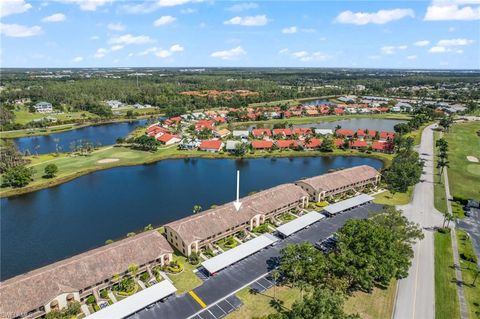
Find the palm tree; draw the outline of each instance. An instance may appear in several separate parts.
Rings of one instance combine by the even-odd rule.
[[[447,213],[444,215],[443,228],[445,228],[445,223],[447,228],[448,226],[449,228],[449,223],[454,220],[454,218],[452,214],[448,213]]]
[[[271,273],[272,278],[274,281],[274,300],[276,300],[276,292],[277,280],[279,279],[280,275],[279,271],[277,270],[273,270]]]
[[[138,272],[139,268],[139,266],[133,263],[128,266],[128,270],[132,277],[135,277]]]

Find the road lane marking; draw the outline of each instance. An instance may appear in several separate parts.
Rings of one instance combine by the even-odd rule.
[[[205,303],[197,296],[193,290],[191,290],[190,292],[189,290],[189,294],[202,308],[206,308],[207,307]]]

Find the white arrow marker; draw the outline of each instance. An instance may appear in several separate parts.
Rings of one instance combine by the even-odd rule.
[[[239,200],[239,189],[240,177],[240,173],[238,169],[237,171],[237,176],[236,193],[236,201],[234,203],[235,208],[237,212],[238,212],[242,204]]]

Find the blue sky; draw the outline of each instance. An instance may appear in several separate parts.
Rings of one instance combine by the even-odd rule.
[[[1,67],[147,67],[206,66],[277,67],[351,67],[480,69],[480,0],[382,1],[256,1],[161,0],[143,1],[95,0],[62,0],[50,1],[28,0],[1,0],[0,5]]]

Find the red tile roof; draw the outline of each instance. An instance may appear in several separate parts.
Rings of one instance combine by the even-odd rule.
[[[262,141],[255,140],[254,142],[253,140],[251,144],[254,149],[268,149],[272,148],[273,144],[273,142],[271,141],[266,141],[260,140]]]
[[[270,129],[266,129],[258,128],[252,130],[252,135],[255,137],[272,136],[272,133]]]
[[[213,130],[214,126],[214,122],[211,120],[199,120],[195,125],[196,130],[199,131],[205,129]]]
[[[368,136],[372,138],[374,138],[376,135],[377,131],[375,130],[368,130]]]
[[[354,135],[354,131],[353,130],[341,129],[337,129],[335,133],[339,136],[352,136]]]
[[[157,138],[157,140],[163,143],[167,143],[169,141],[173,138],[174,138],[174,135],[167,133],[164,134]]]
[[[350,143],[350,147],[355,148],[364,148],[368,147],[368,145],[366,141],[358,140],[354,140],[356,141],[351,141]]]
[[[378,141],[376,141],[372,143],[372,148],[373,150],[382,151],[393,151],[394,146],[393,143]]]
[[[277,136],[278,135],[290,136],[294,134],[292,133],[291,129],[285,128],[287,129],[273,129],[273,135]]]
[[[288,148],[293,147],[291,148],[298,147],[298,145],[297,141],[293,140],[277,140],[276,143],[279,148]]]
[[[220,149],[222,145],[222,141],[220,140],[203,140],[200,145],[200,149],[205,150],[209,150],[213,149],[218,150]]]
[[[300,135],[305,135],[312,134],[312,130],[309,128],[295,128],[294,131],[295,134]]]
[[[344,114],[345,110],[344,112],[344,109],[340,108],[335,108],[334,110],[335,114]]]
[[[380,132],[380,138],[383,139],[393,140],[395,136],[395,133],[393,132]]]
[[[308,144],[306,143],[303,145],[307,148],[317,148],[321,146],[322,142],[323,141],[317,138],[312,138]]]
[[[338,138],[336,139],[335,140],[335,144],[338,148],[339,147],[343,146],[344,142],[344,140],[339,138]]]
[[[364,130],[358,129],[356,133],[357,133],[357,136],[365,136],[366,134]]]

